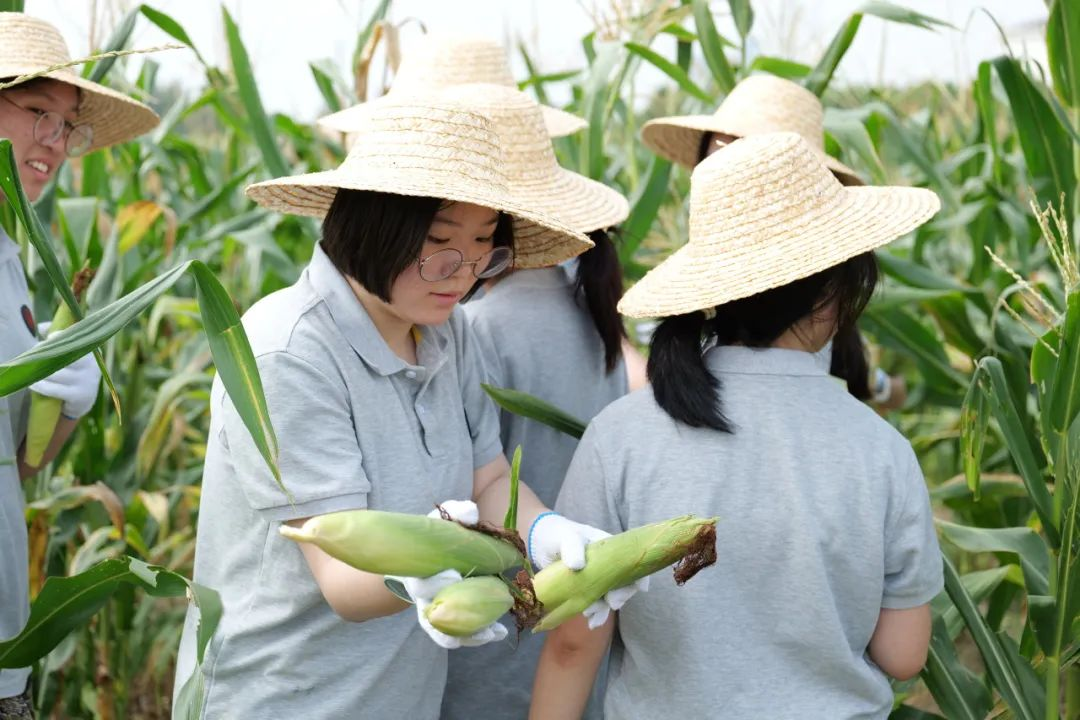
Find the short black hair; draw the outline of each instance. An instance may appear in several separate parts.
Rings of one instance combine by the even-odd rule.
[[[798,321],[836,302],[836,334],[842,339],[848,337],[873,294],[878,280],[878,265],[873,252],[867,252],[813,275],[761,293],[717,306],[715,317],[709,319],[700,311],[666,318],[657,328],[652,338],[647,370],[657,404],[672,418],[693,427],[707,427],[732,434],[734,426],[722,413],[719,380],[706,369],[703,354],[703,343],[714,341],[719,345],[740,345],[753,348],[767,348]]]
[[[364,288],[386,302],[390,302],[391,287],[398,276],[420,257],[435,214],[452,203],[438,198],[410,196],[364,190],[339,189],[323,221],[322,228],[322,246],[325,253],[340,272],[354,279]],[[500,212],[493,239],[494,246],[513,246],[512,218]],[[469,296],[477,289],[478,283],[470,291]]]

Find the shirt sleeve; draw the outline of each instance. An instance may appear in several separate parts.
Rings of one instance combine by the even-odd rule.
[[[499,433],[499,422],[498,409],[494,402],[483,389],[482,384],[491,382],[492,376],[486,367],[483,346],[474,333],[463,312],[458,311],[453,315],[456,319],[454,330],[459,343],[459,368],[462,396],[467,424],[472,442],[474,468],[480,468],[496,459],[503,451]]]
[[[942,590],[944,584],[942,559],[934,525],[928,489],[911,446],[906,446],[902,469],[896,483],[895,502],[890,503],[890,516],[887,520],[885,543],[885,574],[882,607],[890,609],[912,608],[927,603]]]
[[[362,455],[357,440],[344,379],[331,377],[303,359],[283,351],[258,356],[257,362],[273,427],[279,447],[278,462],[282,480],[292,499],[280,488],[228,395],[224,393],[218,410],[223,416],[219,431],[230,456],[230,462],[235,477],[252,507],[266,515],[269,520],[284,521],[345,510],[366,508],[371,486],[362,466]]]
[[[627,530],[618,510],[616,498],[610,486],[610,477],[603,460],[598,442],[602,435],[595,422],[588,426],[577,447],[555,504],[555,510],[566,517],[615,534]]]

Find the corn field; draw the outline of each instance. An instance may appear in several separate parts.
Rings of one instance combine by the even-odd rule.
[[[753,72],[772,72],[801,83],[824,99],[828,150],[873,182],[928,187],[941,196],[943,208],[935,220],[878,255],[887,280],[862,320],[882,367],[905,378],[910,393],[905,407],[887,416],[914,444],[930,486],[946,563],[946,589],[934,602],[934,631],[928,664],[918,679],[896,684],[895,718],[1080,718],[1080,247],[1080,192],[1080,2],[1048,0],[1047,66],[1006,54],[984,60],[966,86],[839,87],[832,79],[865,19],[917,26],[926,32],[951,33],[958,29],[890,2],[868,2],[842,24],[815,65],[748,53],[755,20],[752,0],[643,0],[581,39],[587,64],[544,75],[522,46],[509,48],[531,70],[520,86],[543,102],[569,97],[566,109],[589,120],[588,129],[554,143],[562,164],[619,189],[631,200],[632,214],[620,231],[620,252],[628,285],[685,240],[689,174],[650,154],[636,136],[642,123],[659,115],[710,113],[738,80]],[[51,317],[73,272],[88,264],[99,272],[85,304],[97,323],[85,337],[99,346],[115,395],[106,387],[61,456],[27,484],[32,594],[52,619],[22,641],[0,643],[0,667],[36,662],[35,704],[43,718],[168,718],[176,654],[188,594],[198,601],[208,624],[220,611],[211,591],[190,584],[213,373],[244,373],[243,348],[234,331],[239,311],[298,278],[318,236],[317,223],[261,210],[243,196],[244,185],[267,178],[334,167],[344,158],[344,140],[262,107],[243,32],[223,7],[220,20],[230,59],[227,67],[212,66],[163,4],[135,6],[101,42],[101,51],[128,48],[135,28],[151,23],[184,48],[157,55],[105,59],[85,67],[84,74],[153,104],[163,123],[145,138],[70,162],[34,209],[42,224],[35,238],[14,208],[6,207],[0,221],[22,244],[37,317]],[[309,69],[329,112],[375,96],[383,89],[368,67],[396,38],[392,0],[365,3],[371,19],[359,34],[352,68],[314,62]],[[158,81],[159,68],[181,51],[198,57],[206,74],[200,92],[189,97]],[[644,69],[664,74],[666,84],[644,102],[635,94],[635,76]],[[2,365],[0,393],[26,385],[26,369]],[[82,595],[55,579],[83,574]],[[62,354],[39,360],[40,377],[65,359]],[[254,396],[248,409],[255,425],[266,412]],[[263,427],[266,456],[272,457],[273,432]],[[22,9],[22,0],[0,0],[0,9]]]

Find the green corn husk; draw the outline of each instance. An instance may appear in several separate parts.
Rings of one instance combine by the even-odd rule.
[[[63,400],[32,392],[31,397],[24,453],[24,460],[31,468],[40,466],[54,434],[62,412]],[[49,330],[50,335],[70,327],[75,321],[75,316],[66,304],[61,303],[54,315]],[[93,273],[84,269],[76,273],[71,290],[79,301]]]
[[[693,567],[680,579],[677,572],[677,581],[681,584],[698,570],[715,562],[715,524],[718,518],[701,518],[688,515],[647,525],[589,544],[586,548],[586,565],[581,571],[572,571],[560,561],[556,561],[536,574],[532,580],[532,589],[536,599],[543,603],[543,615],[533,632],[550,630],[583,611],[611,590],[628,585],[693,554]]]
[[[459,637],[472,635],[496,621],[514,605],[514,599],[505,582],[498,577],[482,576],[465,579],[448,586],[435,595],[431,603],[424,611],[426,617],[433,627],[448,635]]]
[[[358,569],[376,574],[427,577],[448,569],[455,569],[463,575],[494,575],[523,564],[522,555],[509,543],[470,529],[456,522],[416,515],[372,510],[355,510],[317,516],[308,520],[299,528],[283,524],[279,529],[282,535],[295,541],[313,543],[332,556]]]

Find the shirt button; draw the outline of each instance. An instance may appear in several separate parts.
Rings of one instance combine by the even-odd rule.
[[[411,379],[415,379],[417,375],[415,371],[409,370],[405,372],[405,374],[407,378]]]

